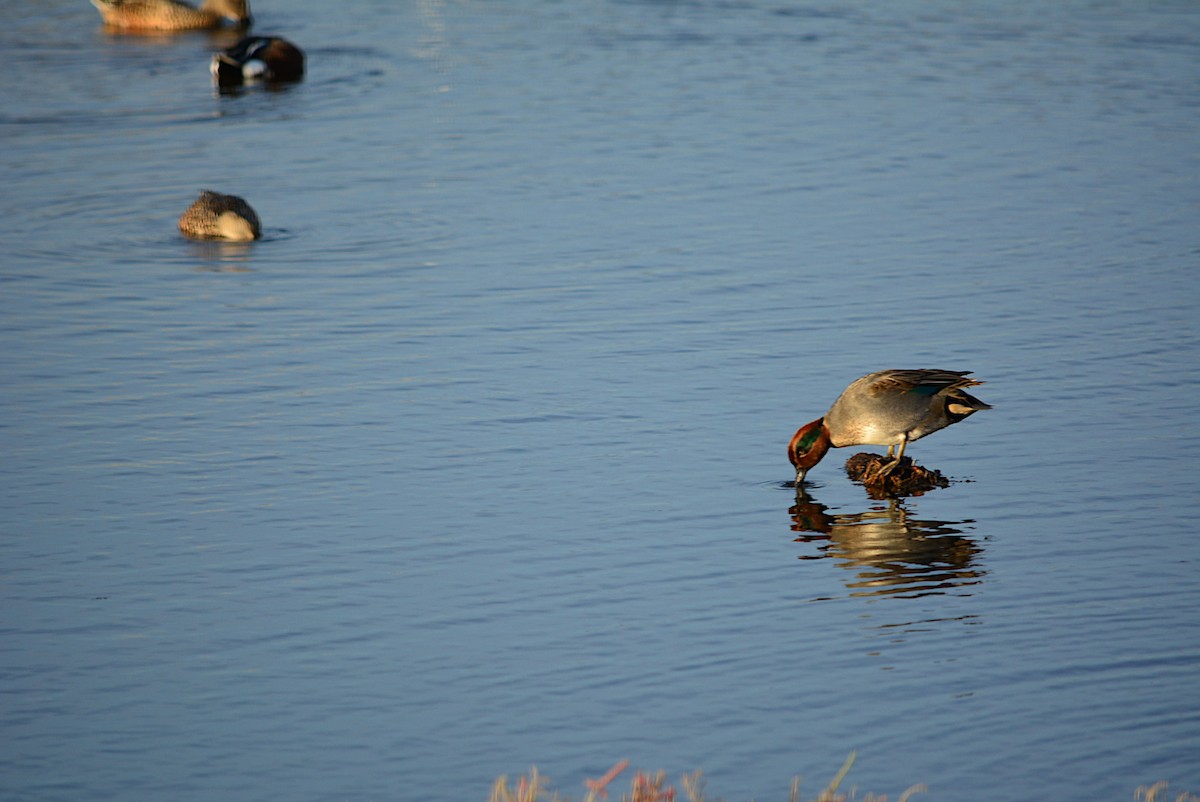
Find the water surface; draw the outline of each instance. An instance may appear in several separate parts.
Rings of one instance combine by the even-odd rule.
[[[809,793],[856,749],[858,788],[892,795],[923,781],[931,799],[1127,799],[1137,785],[1168,778],[1175,788],[1200,790],[1200,588],[1195,578],[1197,332],[1199,11],[1190,4],[932,2],[914,6],[758,2],[378,3],[255,3],[256,32],[285,34],[309,52],[309,76],[291,88],[216,95],[206,74],[211,35],[147,38],[109,35],[88,3],[63,0],[10,9],[0,48],[21,74],[4,88],[0,262],[0,536],[3,564],[2,799],[485,799],[492,778],[537,764],[571,795],[623,756],[646,768],[705,769],[714,795],[780,799],[797,772]],[[820,415],[852,378],[888,366],[974,370],[993,409],[912,446],[911,456],[953,478],[951,487],[892,503],[872,500],[840,470],[848,452],[832,452],[798,501],[783,450],[794,428]],[[202,187],[246,196],[264,220],[266,239],[247,246],[184,241],[174,222]]]

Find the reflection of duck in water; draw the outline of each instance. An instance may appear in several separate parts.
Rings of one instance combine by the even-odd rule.
[[[91,0],[100,12],[106,25],[123,30],[160,32],[218,28],[227,20],[240,27],[248,26],[252,22],[247,0],[205,0],[198,8],[176,0]]]
[[[789,458],[796,470],[796,485],[800,485],[808,471],[822,459],[829,449],[858,445],[887,445],[890,462],[880,469],[878,476],[888,476],[900,463],[907,444],[964,419],[979,410],[992,408],[961,388],[979,385],[981,381],[967,378],[969,372],[928,369],[913,370],[886,370],[870,374],[855,381],[839,396],[826,415],[801,427],[793,436],[788,447]]]
[[[956,526],[969,522],[950,522],[913,519],[902,503],[893,500],[886,506],[877,506],[860,513],[831,514],[827,508],[801,491],[790,513],[797,542],[818,544],[819,554],[800,557],[804,559],[836,558],[842,568],[857,571],[855,579],[845,583],[855,595],[885,595],[894,594],[925,595],[945,592],[948,588],[977,584],[985,573],[975,563],[982,549]]]

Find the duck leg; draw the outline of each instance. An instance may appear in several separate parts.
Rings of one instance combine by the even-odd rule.
[[[880,468],[878,475],[881,478],[890,475],[899,465],[903,456],[908,440],[907,435],[903,435],[893,459],[894,445],[889,445],[887,457],[892,458],[892,460]]]

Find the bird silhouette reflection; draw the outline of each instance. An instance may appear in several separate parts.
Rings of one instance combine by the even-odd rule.
[[[795,542],[812,546],[816,551],[798,556],[803,560],[831,558],[842,568],[851,573],[844,581],[853,596],[897,595],[918,596],[950,593],[980,582],[985,574],[979,563],[982,547],[961,528],[975,522],[917,519],[899,499],[877,502],[860,513],[834,513],[799,487],[795,505],[790,508],[791,530],[796,533]]]

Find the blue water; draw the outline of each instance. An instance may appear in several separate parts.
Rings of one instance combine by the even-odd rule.
[[[623,756],[648,769],[705,770],[713,796],[782,799],[796,773],[807,798],[857,749],[851,784],[885,795],[925,782],[929,799],[1119,800],[1157,779],[1200,793],[1200,531],[1195,523],[1200,282],[1200,10],[1193,3],[1012,3],[530,2],[254,2],[257,33],[286,35],[309,53],[306,81],[281,90],[215,94],[206,63],[220,36],[115,37],[82,0],[9,7],[0,50],[20,71],[1,89],[0,347],[0,798],[7,800],[485,800],[492,779],[536,765],[571,797]],[[830,452],[798,504],[784,446],[856,376],[886,367],[974,370],[993,409],[911,446],[910,455],[954,480],[950,487],[893,503],[872,500],[841,471],[852,449]],[[267,237],[249,246],[186,242],[174,223],[202,187],[245,196],[262,217]]]

